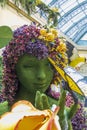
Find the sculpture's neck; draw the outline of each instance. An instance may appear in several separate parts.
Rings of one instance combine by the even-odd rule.
[[[35,98],[35,94],[33,93],[31,93],[23,87],[21,87],[21,88],[17,94],[16,96],[16,100],[14,101],[23,100],[27,100],[30,101],[34,106]]]

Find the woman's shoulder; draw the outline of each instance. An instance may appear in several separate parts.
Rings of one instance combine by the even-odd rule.
[[[9,111],[9,108],[8,101],[3,101],[5,102],[1,102],[0,105],[0,115],[4,114],[4,113]]]

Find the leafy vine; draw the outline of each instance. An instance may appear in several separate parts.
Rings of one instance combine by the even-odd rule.
[[[21,7],[25,10],[27,10],[25,11],[29,14],[27,15],[31,15],[32,13],[36,13],[37,11],[37,7],[39,10],[39,12],[42,17],[43,13],[46,17],[48,25],[50,23],[52,23],[53,26],[57,26],[58,22],[58,16],[60,15],[58,9],[59,8],[54,7],[56,8],[51,8],[43,2],[40,0],[12,0],[13,3],[19,8]],[[0,0],[0,5],[3,7],[10,2],[12,2],[9,0]]]

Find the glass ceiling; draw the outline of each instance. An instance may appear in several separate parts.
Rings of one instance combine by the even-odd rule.
[[[58,7],[60,15],[59,17],[58,24],[58,29],[67,36],[78,45],[83,45],[81,46],[85,45],[83,46],[87,45],[87,0],[41,0],[46,3],[51,7]]]

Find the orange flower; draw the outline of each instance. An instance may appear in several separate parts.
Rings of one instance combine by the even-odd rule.
[[[29,102],[25,100],[21,100],[23,101],[19,101],[15,103],[12,107],[11,111],[6,113],[1,116],[0,121],[0,130],[30,130],[28,129],[33,130],[49,130],[47,129],[51,122],[54,125],[50,125],[53,127],[51,128],[57,128],[54,122],[55,112],[54,114],[51,110],[47,109],[49,110],[45,110],[41,111],[37,109]],[[54,130],[61,130],[59,129],[51,129]]]

